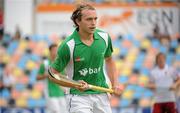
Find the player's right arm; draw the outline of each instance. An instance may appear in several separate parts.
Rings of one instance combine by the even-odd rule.
[[[146,87],[152,90],[155,90],[156,88],[155,84],[150,82],[149,82]]]
[[[48,78],[48,75],[46,74],[44,75],[38,75],[36,79],[39,80],[44,80],[44,79]]]
[[[49,69],[49,72],[52,72],[52,74],[56,74],[62,77],[66,77],[67,79],[67,76],[61,74],[61,73],[65,68],[70,61],[70,51],[68,46],[66,45],[68,44],[63,43],[59,46],[55,60],[53,61]],[[57,83],[60,85],[66,87],[77,88],[75,89],[83,90],[87,89],[87,85],[88,86],[86,82],[82,81],[80,81],[78,82],[82,84],[81,88],[80,86],[76,86],[68,82],[62,81]],[[51,80],[55,82],[51,75],[49,75],[50,80]]]
[[[152,90],[155,90],[156,88],[155,82],[155,78],[153,76],[152,71],[149,78],[149,81],[147,85],[146,84],[146,88],[148,88]]]
[[[50,72],[52,72],[52,74],[55,74],[60,76],[67,77],[67,76],[61,74],[61,73],[65,68],[69,62],[70,60],[70,52],[69,47],[65,44],[67,43],[62,43],[58,48],[55,60],[54,60],[50,66],[51,67],[47,70]],[[60,85],[66,87],[73,87],[69,84],[64,82],[60,82]],[[51,76],[49,75],[50,80],[52,80],[54,82]]]
[[[39,66],[41,67],[39,68],[38,77],[37,75],[36,80],[43,80],[47,78],[48,78],[48,74],[46,73],[45,72],[45,67],[43,63]]]
[[[65,81],[61,80],[61,81],[55,78],[50,75],[49,78],[51,80],[56,83],[57,81],[59,85],[66,87],[75,88],[81,91],[83,91],[89,88],[88,84],[82,80],[78,81],[79,83],[80,84],[82,85],[74,85],[71,81],[72,80],[67,81],[68,79],[63,80]],[[56,70],[54,68],[50,68],[48,69],[51,74],[53,75],[54,74],[59,76],[63,78],[65,77],[66,79],[66,76],[61,74]]]

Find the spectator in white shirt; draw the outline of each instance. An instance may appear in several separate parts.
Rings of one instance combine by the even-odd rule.
[[[155,93],[155,103],[153,107],[153,112],[151,113],[179,113],[177,112],[176,103],[175,93],[174,91],[176,88],[180,83],[180,76],[179,74],[173,67],[169,66],[165,63],[166,61],[166,59],[165,54],[161,53],[158,53],[156,57],[156,67],[153,68],[151,72],[150,79],[150,81],[148,85],[148,88],[152,89]]]

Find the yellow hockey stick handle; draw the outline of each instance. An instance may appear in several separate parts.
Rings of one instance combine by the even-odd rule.
[[[107,88],[97,86],[91,85],[89,83],[88,87],[89,85],[89,89],[100,91],[104,92],[113,93],[114,93],[114,90]]]

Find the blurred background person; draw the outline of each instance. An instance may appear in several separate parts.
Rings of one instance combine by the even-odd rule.
[[[55,44],[51,44],[49,47],[49,51],[50,53],[49,58],[48,60],[44,60],[44,61],[41,65],[39,71],[39,75],[37,76],[37,80],[45,80],[46,84],[45,85],[45,97],[47,101],[46,105],[47,109],[47,112],[50,113],[67,113],[65,97],[64,96],[64,92],[62,88],[58,85],[54,83],[48,79],[48,67],[55,58],[57,51],[57,45]]]
[[[16,30],[14,36],[13,35],[13,40],[17,40],[17,41],[21,39],[21,34],[22,36],[20,28],[17,26],[16,25]]]
[[[167,65],[166,62],[166,58],[165,54],[164,54],[160,52],[156,56],[155,62],[156,60],[156,67],[152,69],[150,77],[150,82],[148,86],[150,89],[154,90],[155,96],[155,103],[153,107],[153,113],[177,113],[176,102],[175,96],[175,92],[174,92],[177,86],[179,85],[180,77],[178,74],[178,72],[172,67]]]
[[[178,113],[180,113],[180,82],[177,87],[175,93],[176,91],[176,101],[177,105]]]

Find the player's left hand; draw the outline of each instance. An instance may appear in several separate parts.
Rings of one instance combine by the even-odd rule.
[[[114,92],[113,94],[116,96],[120,96],[122,93],[124,89],[124,86],[122,85],[116,85],[111,88],[115,91]]]
[[[172,84],[174,85],[171,85],[169,89],[171,90],[175,90],[176,88],[176,84]]]

